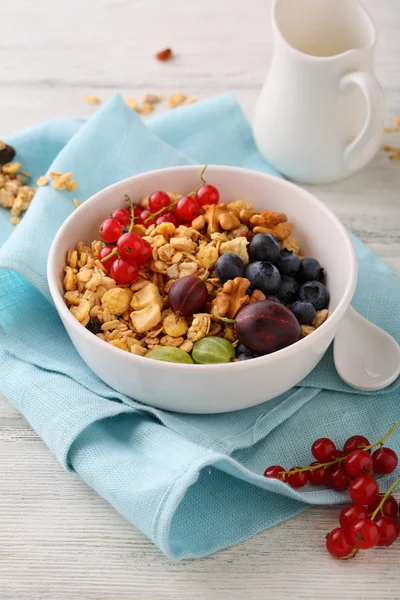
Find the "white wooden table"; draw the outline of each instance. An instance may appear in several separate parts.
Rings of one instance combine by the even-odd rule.
[[[324,534],[336,524],[338,508],[315,508],[244,543],[203,560],[180,563],[169,563],[142,534],[131,527],[106,503],[77,478],[65,472],[22,417],[10,405],[0,392],[0,598],[6,600],[174,600],[179,597],[189,600],[220,599],[363,599],[400,599],[399,544],[390,549],[372,551],[346,563],[332,561],[324,551]],[[169,0],[57,0],[14,0],[0,5],[0,137],[43,120],[58,117],[88,117],[97,109],[82,102],[85,95],[94,93],[104,101],[117,91],[140,99],[147,92],[168,94],[178,90],[200,99],[227,90],[233,91],[250,117],[271,55],[271,39],[269,25],[270,0]],[[390,161],[382,151],[367,169],[348,180],[332,186],[313,189],[372,250],[400,275],[400,163]],[[385,90],[387,123],[400,112],[400,6],[397,0],[364,0],[381,33],[376,59],[376,72]],[[176,60],[165,65],[152,58],[155,52],[170,45],[176,53]],[[400,145],[400,136],[392,133],[386,142]]]

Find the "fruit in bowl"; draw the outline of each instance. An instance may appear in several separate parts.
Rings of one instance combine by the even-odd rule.
[[[67,220],[56,237],[49,258],[49,285],[58,310],[76,347],[89,366],[112,387],[143,402],[170,409],[191,412],[221,412],[250,406],[273,397],[299,382],[321,358],[337,328],[339,319],[350,300],[356,280],[356,265],[352,245],[347,233],[334,216],[311,195],[284,181],[259,173],[225,167],[209,167],[206,173],[207,181],[199,180],[199,169],[194,166],[162,170],[132,178],[104,190],[88,201]],[[328,235],[339,257],[338,265],[326,243]]]

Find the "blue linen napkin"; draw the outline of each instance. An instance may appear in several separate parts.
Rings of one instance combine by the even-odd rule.
[[[4,394],[27,419],[65,467],[81,476],[125,517],[149,536],[166,555],[175,559],[200,557],[238,542],[303,510],[310,504],[330,504],[345,501],[346,494],[309,487],[297,492],[280,482],[261,477],[266,466],[279,463],[286,467],[310,462],[310,446],[315,437],[330,436],[340,445],[353,433],[363,433],[373,441],[382,436],[399,417],[399,380],[378,394],[353,391],[338,376],[333,366],[331,350],[301,385],[258,407],[220,415],[186,415],[153,409],[113,391],[88,370],[73,347],[51,302],[45,276],[47,252],[56,231],[73,209],[72,198],[86,199],[98,190],[125,177],[152,169],[195,162],[235,165],[277,174],[262,158],[255,146],[249,126],[233,96],[225,95],[154,118],[147,127],[117,95],[88,121],[59,120],[42,124],[7,139],[18,150],[17,158],[35,179],[48,170],[72,171],[79,184],[75,194],[57,191],[50,186],[39,189],[25,218],[12,234],[8,211],[0,209],[0,362],[0,386]],[[357,310],[400,340],[400,280],[360,242],[354,239],[359,261],[359,279],[353,303]],[[400,453],[400,435],[394,435],[390,445]],[[383,490],[394,480],[394,473],[381,481]]]

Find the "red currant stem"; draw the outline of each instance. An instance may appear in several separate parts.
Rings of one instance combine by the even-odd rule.
[[[153,219],[159,215],[164,212],[168,209],[169,210],[176,205],[179,201],[180,200],[177,200],[173,202],[167,207],[164,207],[157,211],[157,212],[150,214],[150,216],[145,219],[144,222],[145,223],[148,221]]]
[[[128,195],[125,195],[125,199],[130,202],[129,203],[131,212],[131,218],[129,227],[128,232],[131,233],[133,229],[135,221],[134,209],[134,205],[132,201]]]
[[[382,498],[379,505],[378,506],[371,516],[371,520],[373,521],[375,519],[379,512],[383,507],[384,503],[394,490],[400,483],[400,478],[398,478],[394,483],[388,490]]]
[[[343,456],[327,463],[318,463],[314,465],[308,465],[307,467],[301,468],[293,469],[289,471],[283,471],[280,473],[284,476],[295,473],[301,473],[305,471],[312,471],[322,467],[327,468],[331,466],[342,462],[346,460],[347,456]],[[366,451],[373,448],[377,446],[382,446],[385,441],[391,436],[396,429],[398,424],[396,421],[388,432],[387,432],[385,436],[378,441],[371,445],[359,448]]]
[[[206,184],[206,180],[203,178],[205,177],[203,177],[208,165],[206,164],[203,168],[200,174],[200,178],[202,182],[203,186],[204,185]]]
[[[105,257],[101,259],[101,261],[102,263],[110,259],[112,256],[119,255],[118,250],[117,248],[114,248],[110,254],[109,254]]]
[[[359,553],[360,549],[358,548],[356,548],[353,553],[349,556],[345,557],[338,557],[338,560],[349,560],[355,558],[355,556]]]
[[[202,278],[201,277],[202,281],[204,281],[208,278],[209,274],[209,270],[210,264],[208,261],[207,265],[206,270]]]

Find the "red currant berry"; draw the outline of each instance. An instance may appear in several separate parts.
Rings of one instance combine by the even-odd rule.
[[[117,243],[117,248],[121,257],[129,261],[135,260],[142,254],[143,241],[141,237],[133,233],[124,233],[119,239]]]
[[[176,215],[184,221],[191,221],[195,218],[200,214],[200,206],[196,199],[190,196],[182,197],[178,202],[176,206]]]
[[[195,197],[198,202],[200,206],[209,205],[217,205],[219,201],[219,194],[218,189],[211,185],[207,184],[200,187],[196,192]]]
[[[168,222],[173,223],[177,228],[181,223],[181,221],[177,215],[177,214],[171,211],[168,211],[158,217],[156,223],[158,225],[164,222]]]
[[[340,526],[344,528],[349,528],[352,523],[357,520],[360,519],[368,518],[368,510],[364,506],[357,504],[352,504],[343,508],[340,514],[339,519]]]
[[[152,256],[152,248],[148,241],[142,239],[142,246],[141,255],[135,259],[136,264],[138,265],[142,265],[146,263]]]
[[[288,475],[287,478],[287,482],[291,487],[296,488],[300,488],[306,485],[309,479],[309,473],[308,471],[305,471],[301,472],[296,472]],[[294,469],[299,469],[302,467],[295,466],[291,468]]]
[[[115,254],[111,257],[103,262],[104,261],[101,260],[105,258],[115,250],[116,246],[104,246],[99,253],[99,258],[102,262],[103,266],[109,271],[110,271],[112,265],[119,257],[117,253]]]
[[[329,462],[332,458],[333,454],[336,449],[336,447],[333,441],[327,438],[318,438],[312,445],[311,452],[315,459],[321,463]]]
[[[166,192],[159,191],[152,194],[149,199],[149,209],[151,213],[155,213],[163,209],[167,209],[171,204],[171,200]]]
[[[282,481],[284,480],[282,473],[285,471],[282,466],[274,465],[269,467],[264,471],[264,477],[269,478],[273,478],[278,479]]]
[[[349,487],[351,480],[350,476],[342,465],[336,465],[331,467],[329,475],[329,483],[331,487],[335,490],[340,491],[347,489]]]
[[[335,449],[335,450],[332,455],[332,460],[345,457],[346,456],[345,452],[339,449]]]
[[[368,475],[361,475],[351,483],[349,490],[350,497],[355,503],[359,504],[366,505],[370,504],[375,501],[379,490],[378,484],[374,478]]]
[[[369,549],[376,545],[379,539],[379,529],[375,522],[367,518],[363,518],[357,520],[352,523],[349,529],[349,533],[350,539],[353,545],[361,549]]]
[[[379,538],[376,546],[389,546],[398,538],[400,530],[398,522],[392,518],[387,516],[381,516],[377,517],[375,522],[378,528],[379,532]]]
[[[122,226],[129,227],[131,218],[131,215],[129,211],[123,208],[118,208],[120,209],[116,209],[112,214],[112,217],[120,222]]]
[[[365,437],[360,435],[354,435],[347,440],[344,445],[344,450],[345,454],[348,454],[353,451],[359,449],[361,449],[366,446],[369,446],[370,444],[369,440]]]
[[[324,467],[320,467],[312,471],[311,469],[309,472],[309,482],[313,485],[323,485],[327,482],[328,478],[328,472],[326,468]],[[312,462],[310,466],[314,466],[320,463],[317,461],[313,462]]]
[[[376,473],[381,474],[388,474],[395,470],[398,464],[398,458],[396,453],[392,449],[383,447],[378,449],[372,454],[373,464],[374,469]]]
[[[111,275],[117,284],[121,285],[134,282],[138,275],[138,268],[137,264],[132,262],[128,262],[122,258],[118,258],[113,264],[111,268]]]
[[[397,501],[393,496],[389,496],[383,504],[381,509],[378,514],[383,515],[394,518],[396,518],[398,513],[399,505]],[[382,496],[378,495],[375,500],[375,501],[368,505],[368,513],[371,514],[377,509],[382,499]]]
[[[351,553],[353,549],[353,545],[350,539],[348,531],[342,527],[333,529],[327,536],[326,539],[326,547],[328,552],[333,556],[337,558],[343,558],[347,556]]]
[[[146,228],[150,227],[150,225],[156,224],[156,220],[153,218],[152,213],[148,210],[146,209],[142,211],[140,219],[141,219]],[[134,222],[138,223],[138,220]]]
[[[117,219],[111,218],[105,220],[100,226],[99,231],[101,239],[105,242],[110,243],[116,242],[122,234],[122,225]]]
[[[344,463],[346,470],[348,474],[355,478],[362,474],[366,474],[373,475],[373,460],[370,454],[363,450],[355,450],[348,454]]]

